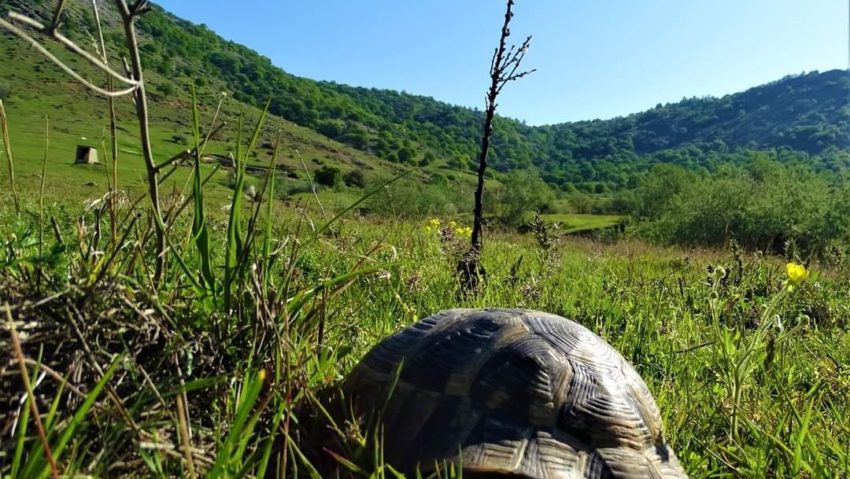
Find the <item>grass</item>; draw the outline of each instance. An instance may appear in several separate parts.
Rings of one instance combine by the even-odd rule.
[[[156,395],[186,395],[185,418],[198,451],[194,464],[199,471],[214,477],[258,470],[260,457],[269,459],[263,467],[278,469],[283,461],[279,450],[267,449],[279,431],[268,427],[299,414],[295,405],[340,379],[372,345],[398,328],[447,307],[497,305],[541,309],[575,319],[608,340],[640,371],[660,405],[668,438],[692,477],[844,476],[850,473],[845,440],[850,429],[850,407],[843,398],[850,392],[850,315],[846,266],[812,266],[812,277],[791,292],[784,284],[783,261],[737,252],[668,250],[629,240],[607,245],[579,239],[563,241],[545,253],[529,237],[503,232],[490,239],[483,258],[491,279],[481,297],[458,301],[452,267],[460,242],[426,231],[419,222],[339,222],[333,236],[316,237],[293,217],[284,224],[267,223],[275,237],[250,256],[260,282],[268,279],[269,295],[291,297],[289,308],[278,302],[274,327],[249,319],[264,309],[256,292],[233,293],[234,304],[225,310],[222,297],[196,289],[172,261],[166,286],[158,291],[146,290],[144,277],[127,269],[111,270],[96,290],[104,302],[118,290],[131,291],[127,301],[147,303],[152,312],[140,317],[126,306],[95,304],[82,314],[93,341],[103,313],[125,318],[119,322],[138,328],[151,321],[174,322],[163,329],[173,338],[155,349],[175,350],[180,362],[200,362],[190,371],[183,367],[182,387],[170,366],[150,364],[133,352],[132,337],[102,342],[98,355],[124,355],[133,359],[117,365],[125,388],[117,391],[144,437],[156,437],[157,444],[180,444],[179,423],[171,406],[159,404]],[[146,475],[187,474],[188,461],[133,441],[108,448],[106,440],[128,427],[107,399],[100,398],[59,462],[99,477],[139,457]],[[18,306],[52,294],[53,290],[20,284],[22,272],[44,270],[5,259],[3,301]],[[74,297],[85,296],[84,255],[69,250],[65,255]],[[6,222],[6,250],[23,259],[35,254],[31,240],[14,229]],[[37,308],[15,319],[40,321],[62,330],[69,327]],[[258,252],[279,250],[298,236],[303,245],[287,265],[278,255]],[[71,396],[48,380],[40,386],[45,409],[52,400]],[[69,366],[61,350],[42,359],[45,365],[60,371]],[[38,459],[36,438],[25,438],[22,464]],[[209,218],[211,243],[221,245],[224,224]],[[268,343],[272,330],[290,340],[282,352]],[[182,254],[191,272],[200,269],[190,246]],[[257,370],[264,370],[269,384],[258,397]],[[33,340],[26,352],[34,359],[45,345]],[[212,264],[223,265],[220,248],[212,248]],[[365,472],[381,467],[370,460],[358,465]],[[142,368],[156,375],[153,383],[147,382],[139,372]],[[289,286],[273,281],[279,274],[289,278]],[[82,377],[101,378],[84,366]],[[297,454],[291,453],[287,468],[298,464]],[[58,430],[49,441],[61,444]],[[231,439],[214,440],[221,431]],[[54,414],[73,414],[63,407]],[[137,391],[127,393],[128,380]],[[16,399],[22,390],[9,389]],[[81,390],[87,381],[73,382]]]
[[[554,213],[550,214],[545,214],[541,215],[543,219],[551,223],[560,223],[563,233],[575,233],[609,228],[618,225],[623,221],[623,217],[616,215],[569,214],[565,213]]]
[[[20,345],[0,366],[0,477],[94,476],[197,477],[319,477],[339,465],[358,477],[400,477],[382,458],[375,433],[344,422],[331,427],[344,447],[334,458],[306,439],[325,405],[321,400],[374,344],[395,331],[443,308],[497,306],[539,309],[574,319],[606,339],[631,362],[646,381],[661,409],[667,438],[691,477],[850,477],[850,403],[850,258],[838,255],[826,263],[809,265],[810,277],[797,285],[785,277],[785,259],[747,253],[735,247],[728,251],[662,248],[627,238],[602,242],[553,234],[546,222],[538,222],[534,235],[489,230],[482,260],[489,277],[479,294],[459,297],[455,267],[467,244],[450,230],[427,230],[421,221],[348,216],[360,200],[385,188],[381,185],[357,198],[323,192],[325,215],[276,200],[285,180],[277,175],[247,178],[246,166],[288,161],[279,145],[266,154],[252,155],[267,133],[260,112],[248,110],[238,127],[230,126],[231,141],[211,142],[208,149],[229,148],[235,152],[234,184],[253,182],[261,201],[250,201],[219,176],[204,184],[212,170],[197,155],[171,179],[165,201],[169,242],[162,278],[154,282],[154,225],[148,207],[120,200],[112,217],[104,167],[71,167],[67,156],[82,134],[102,139],[103,105],[82,110],[84,92],[57,86],[32,90],[8,102],[9,129],[21,209],[14,208],[10,188],[0,191],[0,306],[4,311],[0,335]],[[121,187],[131,199],[143,185],[131,120],[122,129]],[[45,184],[49,201],[42,207],[39,196],[44,148],[43,117],[48,104],[68,109],[66,118],[52,118]],[[166,144],[179,108],[155,110],[154,134],[157,147],[169,154],[186,147]],[[212,116],[191,102],[182,127],[198,152],[207,148],[200,130]],[[619,217],[549,216],[574,231],[614,225]],[[282,129],[281,144],[292,141]]]

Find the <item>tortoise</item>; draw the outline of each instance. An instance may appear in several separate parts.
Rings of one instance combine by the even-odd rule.
[[[379,425],[383,431],[384,460],[404,472],[433,472],[451,462],[462,467],[464,477],[587,478],[687,478],[663,435],[659,410],[644,381],[616,350],[589,330],[575,322],[553,314],[517,309],[454,309],[441,312],[420,321],[383,340],[368,353],[345,380],[341,391],[355,413],[372,415],[372,426]]]

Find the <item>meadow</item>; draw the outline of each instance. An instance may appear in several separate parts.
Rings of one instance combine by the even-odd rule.
[[[461,292],[456,268],[469,243],[469,172],[423,171],[376,162],[362,186],[343,184],[345,175],[362,167],[364,154],[252,108],[223,107],[222,116],[229,121],[220,138],[203,134],[215,130],[218,94],[191,91],[191,100],[156,103],[149,132],[159,161],[188,149],[184,165],[159,170],[161,216],[150,205],[140,153],[144,148],[128,101],[119,108],[120,130],[107,131],[103,101],[50,77],[48,82],[10,97],[4,129],[0,199],[0,440],[0,477],[317,477],[332,464],[338,477],[387,478],[404,477],[382,460],[379,432],[362,429],[356,422],[326,424],[344,450],[333,456],[309,441],[311,423],[327,421],[325,399],[369,349],[392,332],[445,308],[494,306],[538,309],[574,319],[610,342],[640,372],[660,407],[667,439],[691,477],[850,477],[850,261],[831,242],[815,255],[802,254],[792,240],[767,254],[723,236],[722,247],[666,246],[634,225],[620,227],[623,217],[552,212],[527,218],[509,204],[510,227],[489,216],[481,259],[488,276],[475,292]],[[98,166],[72,166],[69,154],[82,137],[98,139],[104,153],[116,133],[121,159]],[[685,210],[680,197],[656,215],[667,222],[653,230],[694,233],[699,217],[676,230],[673,213]],[[15,72],[36,86],[41,64],[17,49],[7,49],[25,67]],[[203,161],[203,151],[233,152],[233,164],[217,169]],[[64,108],[73,110],[49,127],[44,112]],[[461,471],[447,470],[435,476],[462,477]],[[518,184],[539,184],[542,180],[517,177]],[[326,188],[316,189],[319,174],[326,178]],[[487,188],[499,188],[496,179],[488,177]],[[119,165],[118,185],[109,170]],[[522,202],[546,200],[522,195]],[[83,111],[84,100],[98,106]],[[769,178],[788,178],[784,170]]]
[[[174,223],[175,250],[169,253],[165,275],[159,284],[152,283],[150,225],[125,228],[118,242],[108,237],[106,203],[76,214],[48,209],[40,213],[30,200],[19,217],[4,200],[2,280],[3,339],[18,331],[31,385],[22,384],[15,359],[4,363],[3,423],[15,425],[3,440],[2,474],[7,477],[44,477],[50,473],[44,443],[62,472],[100,477],[121,474],[152,476],[252,477],[276,470],[279,478],[311,473],[298,441],[299,416],[315,410],[318,392],[334,386],[369,348],[394,331],[441,309],[454,307],[509,306],[544,310],[577,320],[610,342],[638,369],[658,402],[669,440],[692,477],[846,477],[849,473],[850,407],[845,399],[850,391],[850,282],[846,264],[809,264],[808,278],[788,278],[785,259],[733,250],[687,250],[654,246],[629,238],[597,240],[562,236],[544,222],[529,235],[504,231],[488,233],[483,259],[489,279],[477,297],[459,297],[454,265],[465,246],[462,225],[450,226],[448,217],[437,221],[361,220],[344,216],[327,227],[312,208],[292,209],[275,202],[243,205],[246,216],[260,218],[244,234],[243,272],[228,280],[224,248],[210,248],[211,278],[207,284],[189,216]],[[350,455],[344,463],[353,477],[397,477],[372,451],[374,436],[348,433]],[[227,243],[229,219],[217,213],[207,220],[212,245]],[[32,387],[46,440],[39,440],[28,400],[23,392]],[[37,218],[56,218],[56,228]]]

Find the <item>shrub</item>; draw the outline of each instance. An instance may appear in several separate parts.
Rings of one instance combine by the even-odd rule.
[[[505,175],[502,180],[503,185],[498,194],[498,216],[506,225],[517,226],[527,223],[532,213],[544,210],[554,199],[554,195],[549,186],[533,173],[526,170],[511,172]]]
[[[158,88],[159,92],[165,96],[170,96],[174,94],[175,93],[175,89],[173,84],[168,82],[165,82],[160,84],[159,83]]]
[[[5,100],[10,96],[11,90],[11,86],[7,83],[4,82],[0,82],[0,100]]]
[[[472,191],[454,184],[449,184],[443,181],[434,181],[430,183],[407,179],[394,182],[387,187],[384,193],[375,196],[368,200],[368,210],[379,215],[407,218],[420,218],[438,216],[450,216],[472,209]]]
[[[331,187],[338,185],[341,179],[339,168],[332,167],[325,165],[315,172],[315,180],[318,184]]]
[[[794,243],[803,256],[821,255],[829,245],[847,235],[848,227],[844,202],[848,195],[847,187],[839,187],[828,183],[805,166],[785,166],[780,163],[758,159],[746,167],[726,168],[714,175],[700,177],[688,186],[678,185],[679,190],[651,208],[656,219],[650,221],[640,228],[645,235],[663,242],[690,245],[722,246],[733,239],[744,248],[784,254],[787,244]],[[647,211],[646,206],[637,205],[639,211]],[[658,177],[651,182],[658,183]]]
[[[351,170],[343,176],[343,181],[346,186],[360,188],[364,188],[366,183],[364,175],[361,170]]]

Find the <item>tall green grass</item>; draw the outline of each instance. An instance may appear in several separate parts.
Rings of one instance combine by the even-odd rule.
[[[432,212],[423,188],[405,189],[399,175],[325,217],[306,205],[286,206],[274,197],[288,180],[274,176],[279,150],[292,147],[279,139],[258,193],[245,198],[246,168],[265,125],[263,113],[243,141],[241,119],[234,145],[233,181],[226,212],[209,207],[210,174],[202,174],[203,154],[211,134],[201,135],[202,111],[193,94],[192,123],[194,146],[181,167],[182,154],[159,164],[161,183],[181,169],[191,169],[184,186],[163,196],[164,226],[140,197],[117,191],[96,194],[84,209],[47,205],[31,191],[3,190],[0,199],[14,199],[0,207],[0,302],[9,313],[0,335],[21,340],[22,351],[10,360],[22,373],[3,368],[0,408],[0,476],[25,478],[61,475],[172,477],[339,477],[390,478],[403,476],[383,460],[380,433],[332,419],[324,401],[348,370],[382,337],[431,313],[450,307],[509,306],[544,310],[577,320],[613,344],[641,373],[660,405],[668,438],[692,477],[849,477],[850,395],[850,260],[841,254],[822,264],[808,264],[812,277],[791,289],[783,271],[785,260],[740,251],[666,249],[626,240],[602,243],[561,237],[540,220],[534,236],[495,230],[481,259],[489,276],[479,294],[459,297],[455,267],[467,241],[450,227],[430,228],[413,220],[355,219],[348,216],[358,205],[373,204],[388,212],[407,201],[416,212]],[[317,420],[344,445],[341,451],[329,452],[305,439]],[[14,185],[14,166],[6,119],[1,116],[10,183]],[[163,225],[168,252],[159,256],[155,231]],[[450,464],[433,475],[459,478],[463,473]],[[62,181],[42,166],[43,182]],[[219,105],[206,131],[217,129]],[[53,472],[48,450],[57,464]]]

